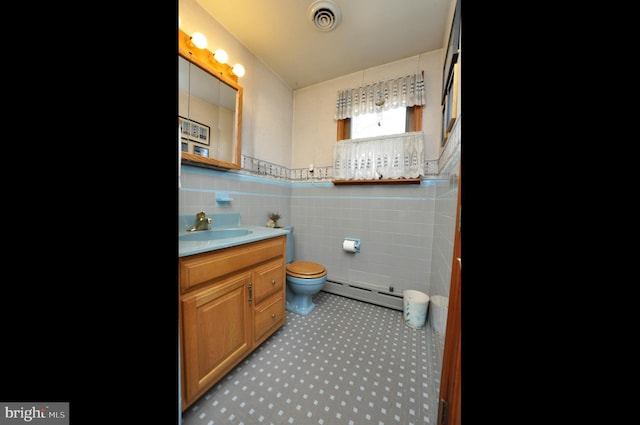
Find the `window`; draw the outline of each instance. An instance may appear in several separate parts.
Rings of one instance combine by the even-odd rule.
[[[388,80],[376,82],[342,90],[338,90],[336,102],[337,140],[352,139],[361,136],[364,127],[369,131],[377,130],[373,133],[383,136],[422,131],[422,108],[425,103],[424,82],[423,71]],[[384,116],[392,109],[400,108],[405,111],[405,121],[404,130],[397,132],[389,127],[384,129],[375,127],[383,127],[381,120],[375,120],[373,125],[369,121],[366,125],[358,121],[358,129],[352,132],[352,127],[356,122],[351,120],[361,114],[377,116],[377,110],[384,104]],[[396,118],[397,120],[401,123],[401,118]]]
[[[353,139],[386,135],[399,134],[407,132],[422,131],[422,105],[417,105],[411,107],[390,109],[384,112],[380,121],[378,113],[368,114],[363,114],[350,118],[346,118],[337,120],[337,140]]]
[[[441,105],[442,105],[442,127],[441,146],[444,146],[457,117],[457,107],[459,76],[459,68],[458,59],[460,52],[460,29],[461,21],[460,6],[461,2],[457,1],[454,13],[453,21],[451,25],[448,44],[443,71],[443,80],[442,84],[443,90]]]
[[[390,135],[404,133],[406,130],[406,108],[395,108],[381,113],[361,114],[351,118],[351,139]]]

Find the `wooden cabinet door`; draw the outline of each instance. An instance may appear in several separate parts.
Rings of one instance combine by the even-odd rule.
[[[185,386],[185,399],[188,405],[218,381],[242,360],[252,350],[252,320],[248,289],[251,279],[251,272],[246,272],[226,279],[182,297],[181,305],[183,324],[183,358]]]

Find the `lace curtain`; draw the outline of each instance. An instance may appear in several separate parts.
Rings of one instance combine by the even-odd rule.
[[[337,142],[334,149],[334,180],[372,180],[383,179],[416,178],[424,174],[424,142],[423,131],[359,139],[345,140]]]
[[[407,107],[425,104],[424,87],[424,82],[422,73],[407,76],[344,90],[339,90],[337,95],[336,110],[336,119],[343,119],[366,113],[374,113],[399,107]]]

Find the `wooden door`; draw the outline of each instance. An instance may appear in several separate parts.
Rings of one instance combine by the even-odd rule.
[[[461,264],[462,260],[461,255],[461,173],[459,173],[458,186],[457,211],[455,229],[449,302],[444,347],[441,385],[439,394],[440,396],[437,425],[461,425],[461,419]]]
[[[221,379],[252,350],[252,340],[251,311],[248,301],[248,287],[251,281],[251,272],[244,272],[183,296],[181,301],[182,319],[184,390],[185,409],[207,390]]]

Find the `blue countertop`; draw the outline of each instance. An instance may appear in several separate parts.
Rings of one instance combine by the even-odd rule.
[[[251,231],[251,233],[247,235],[227,238],[202,241],[184,241],[179,239],[179,236],[193,232],[179,232],[178,237],[178,253],[179,257],[187,256],[234,246],[284,235],[289,232],[283,228],[271,228],[264,226],[242,225],[233,225],[231,226],[213,226],[212,229],[241,228]]]

